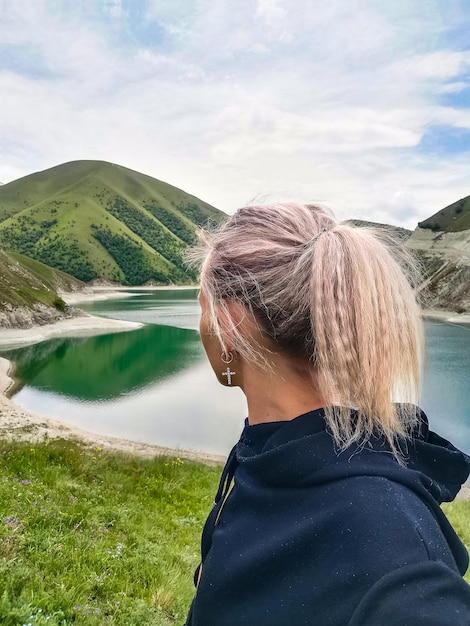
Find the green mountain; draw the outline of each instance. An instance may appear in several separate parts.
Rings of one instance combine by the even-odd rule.
[[[211,222],[218,224],[226,218],[225,214],[195,197],[173,186],[121,166],[101,161],[75,161],[24,177],[0,187],[0,247],[19,252],[70,274],[86,282],[96,278],[102,278],[130,285],[137,285],[152,281],[158,284],[187,283],[196,279],[196,274],[185,267],[182,257],[183,250],[195,241],[196,227]]]
[[[441,210],[422,222],[418,223],[418,227],[424,229],[429,229],[435,232],[459,232],[465,230],[470,229],[470,195],[448,206]]]
[[[17,253],[0,251],[0,327],[19,327],[26,326],[36,323],[46,323],[62,317],[68,309],[57,291],[71,291],[83,289],[84,283],[60,271]]]

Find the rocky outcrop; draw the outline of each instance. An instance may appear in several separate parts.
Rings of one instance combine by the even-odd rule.
[[[45,305],[41,303],[36,303],[33,307],[21,306],[16,306],[9,304],[3,304],[0,308],[0,329],[21,329],[53,323],[65,319],[75,317],[82,315],[81,311],[65,306],[64,312],[54,307]]]
[[[418,227],[405,244],[416,252],[422,263],[425,279],[422,287],[426,308],[444,309],[461,313],[470,311],[470,229],[454,232],[435,231]]]
[[[470,264],[470,229],[457,232],[453,232],[433,231],[429,229],[424,229],[417,227],[407,242],[407,245],[416,250],[422,250],[432,255],[437,255],[458,262],[462,262]]]
[[[407,229],[402,227],[387,224],[356,219],[345,220],[344,224],[351,225],[351,226],[361,228],[370,228],[386,230],[388,234],[396,240],[403,243],[408,240],[411,235],[413,231]]]
[[[52,323],[61,320],[76,316],[77,312],[70,308],[59,294],[59,289],[63,294],[81,290],[86,288],[85,284],[66,274],[25,256],[9,251],[0,250],[0,329],[23,329]]]

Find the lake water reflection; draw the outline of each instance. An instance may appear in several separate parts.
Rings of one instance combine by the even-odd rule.
[[[25,384],[15,396],[15,402],[30,410],[63,420],[90,431],[166,446],[222,454],[226,454],[239,435],[247,411],[244,396],[238,388],[227,389],[218,384],[204,356],[198,333],[199,309],[196,289],[168,290],[136,291],[130,298],[94,302],[82,307],[92,313],[116,318],[144,322],[149,325],[134,331],[81,339],[56,339],[33,346],[1,353],[17,363],[17,375]],[[468,385],[470,378],[470,328],[427,322],[428,356],[425,371],[422,405],[430,417],[432,427],[470,453],[470,426]]]

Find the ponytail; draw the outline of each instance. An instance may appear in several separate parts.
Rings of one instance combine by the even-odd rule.
[[[335,398],[339,398],[340,408],[326,410],[330,427],[336,442],[345,448],[355,441],[366,440],[374,433],[385,435],[394,451],[396,436],[405,436],[414,424],[416,413],[411,404],[415,402],[419,386],[419,358],[422,345],[422,331],[420,310],[410,283],[416,281],[413,259],[381,230],[337,225],[317,239],[312,251],[311,262],[310,305],[312,334],[315,338],[315,346],[311,358],[315,365],[318,386],[329,407],[335,405]],[[405,404],[398,415],[394,402],[398,393]],[[357,419],[352,421],[348,410],[351,406],[357,409]]]

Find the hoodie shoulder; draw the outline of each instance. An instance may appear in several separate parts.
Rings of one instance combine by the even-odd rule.
[[[409,469],[419,471],[426,479],[427,487],[439,503],[453,500],[470,474],[470,457],[457,448],[453,444],[430,429],[427,417],[423,411],[416,407],[419,417],[419,421],[410,441],[405,443],[404,447],[406,451],[406,464]]]
[[[424,562],[403,567],[383,577],[370,588],[354,612],[347,626],[375,626],[379,624],[401,624],[405,626],[467,626],[470,622],[470,588],[460,576],[440,562]]]

